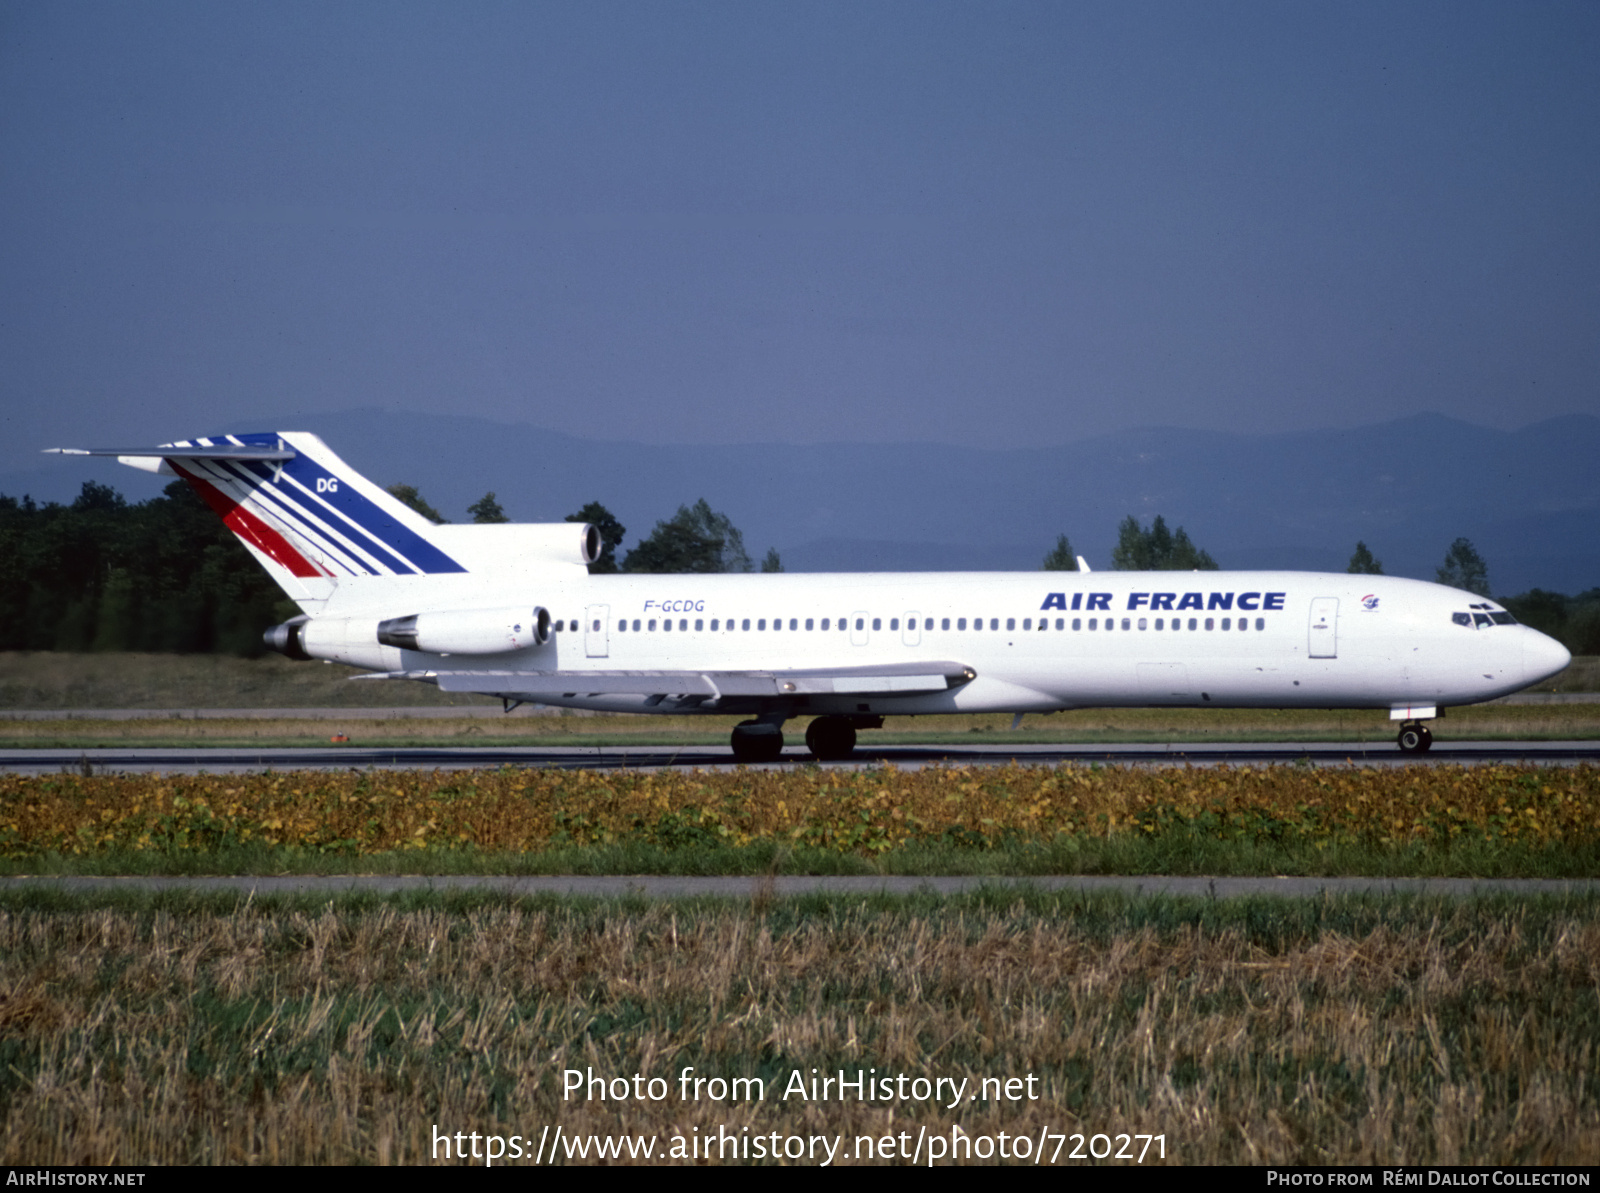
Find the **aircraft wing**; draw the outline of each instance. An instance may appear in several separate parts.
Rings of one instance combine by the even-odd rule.
[[[969,682],[977,675],[971,668],[956,662],[925,662],[872,667],[747,671],[679,670],[622,671],[574,671],[451,670],[391,672],[357,677],[361,679],[394,678],[433,680],[442,691],[496,694],[536,701],[542,696],[641,695],[652,697],[697,696],[712,700],[728,697],[776,699],[800,695],[837,694],[872,696],[941,693]]]

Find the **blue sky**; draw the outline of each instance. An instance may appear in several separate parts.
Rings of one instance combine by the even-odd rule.
[[[1430,409],[1504,429],[1600,404],[1600,4],[971,3],[53,4],[11,1],[0,17],[0,473],[38,466],[37,449],[61,443],[144,443],[203,433],[250,418],[365,407],[471,415],[607,439],[685,443],[932,441],[998,447],[1059,443],[1134,425],[1269,431],[1366,424]]]

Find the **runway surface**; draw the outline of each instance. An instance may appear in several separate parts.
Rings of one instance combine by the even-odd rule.
[[[0,771],[25,774],[79,773],[244,773],[265,771],[367,769],[459,769],[521,767],[597,770],[731,769],[735,766],[729,747],[582,746],[395,748],[374,749],[349,746],[293,749],[199,748],[22,749],[0,750]],[[1437,742],[1426,755],[1403,755],[1393,743],[1271,743],[1060,745],[892,745],[859,749],[849,762],[820,764],[823,768],[1030,765],[1249,765],[1388,766],[1506,764],[1571,765],[1600,762],[1600,741],[1514,742]],[[756,769],[818,765],[803,747],[793,747],[777,763],[761,764]]]

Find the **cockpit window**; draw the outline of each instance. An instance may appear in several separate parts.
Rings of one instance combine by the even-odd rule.
[[[1495,612],[1490,615],[1493,621],[1497,625],[1511,625],[1518,624],[1515,619],[1511,614],[1504,612]]]
[[[1460,626],[1471,627],[1473,623],[1472,614],[1461,612],[1452,613],[1452,619],[1453,623]]]
[[[1477,613],[1472,616],[1476,626],[1488,626],[1493,624],[1489,616],[1482,613]]]

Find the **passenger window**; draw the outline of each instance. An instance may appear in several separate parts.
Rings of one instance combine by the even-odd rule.
[[[827,631],[830,627],[830,619],[824,617],[820,622],[820,629],[823,631]]]
[[[1096,630],[1098,619],[1092,618],[1088,620],[1088,629],[1092,631]]]
[[[1078,632],[1081,628],[1081,619],[1072,619],[1072,629]],[[1059,627],[1060,619],[1058,619],[1058,629]]]
[[[741,628],[744,631],[749,631],[751,627],[750,619],[742,619]]]
[[[1064,619],[1058,617],[1055,621],[1055,629],[1060,632],[1064,627]],[[1076,623],[1073,628],[1077,628]]]
[[[1231,629],[1231,618],[1223,618],[1221,621],[1221,628],[1223,631],[1227,631]]]
[[[967,627],[966,618],[960,618],[957,622],[957,628],[961,631],[965,631]]]
[[[1206,631],[1210,631],[1214,629],[1214,619],[1208,617],[1205,621],[1204,627]]]
[[[710,630],[713,632],[717,632],[719,624],[719,619],[712,619],[710,623]]]
[[[619,632],[623,632],[627,630],[627,622],[626,619],[619,621],[618,626]]]
[[[864,629],[864,619],[857,617],[855,627],[857,631]]]
[[[1188,629],[1193,632],[1197,627],[1197,619],[1191,617],[1188,621]]]
[[[1008,632],[1015,630],[1015,618],[1008,618],[1006,622],[1006,628]]]
[[[663,632],[670,632],[673,627],[672,619],[664,619],[662,623],[662,628]]]
[[[881,628],[881,618],[872,618],[872,627],[873,631],[879,631]]]
[[[798,629],[798,623],[797,619],[790,618],[789,628],[791,632]]]
[[[1137,628],[1142,631],[1146,630],[1147,626],[1147,622],[1145,618],[1139,618],[1137,624]]]
[[[899,629],[899,618],[892,618],[890,622],[890,630],[895,631]]]
[[[926,618],[924,625],[924,629],[931,632],[934,628],[934,619],[930,618]]]
[[[975,618],[973,621],[973,627],[974,631],[981,631],[983,628],[983,619],[979,618]]]
[[[1023,624],[1023,630],[1027,631],[1031,629],[1031,619],[1024,619]],[[1040,630],[1047,628],[1047,619],[1041,619]]]
[[[1130,618],[1122,618],[1122,628],[1125,632],[1130,629]]]
[[[941,629],[947,632],[950,628],[950,619],[947,617],[942,619]]]
[[[1255,627],[1257,631],[1264,631],[1264,618],[1256,618]]]
[[[656,620],[652,619],[648,621],[648,630],[653,633],[656,629]]]
[[[990,620],[990,627],[991,631],[998,631],[999,626],[997,617]]]
[[[1154,620],[1154,628],[1157,632],[1163,630],[1164,626],[1164,620],[1159,618]]]

